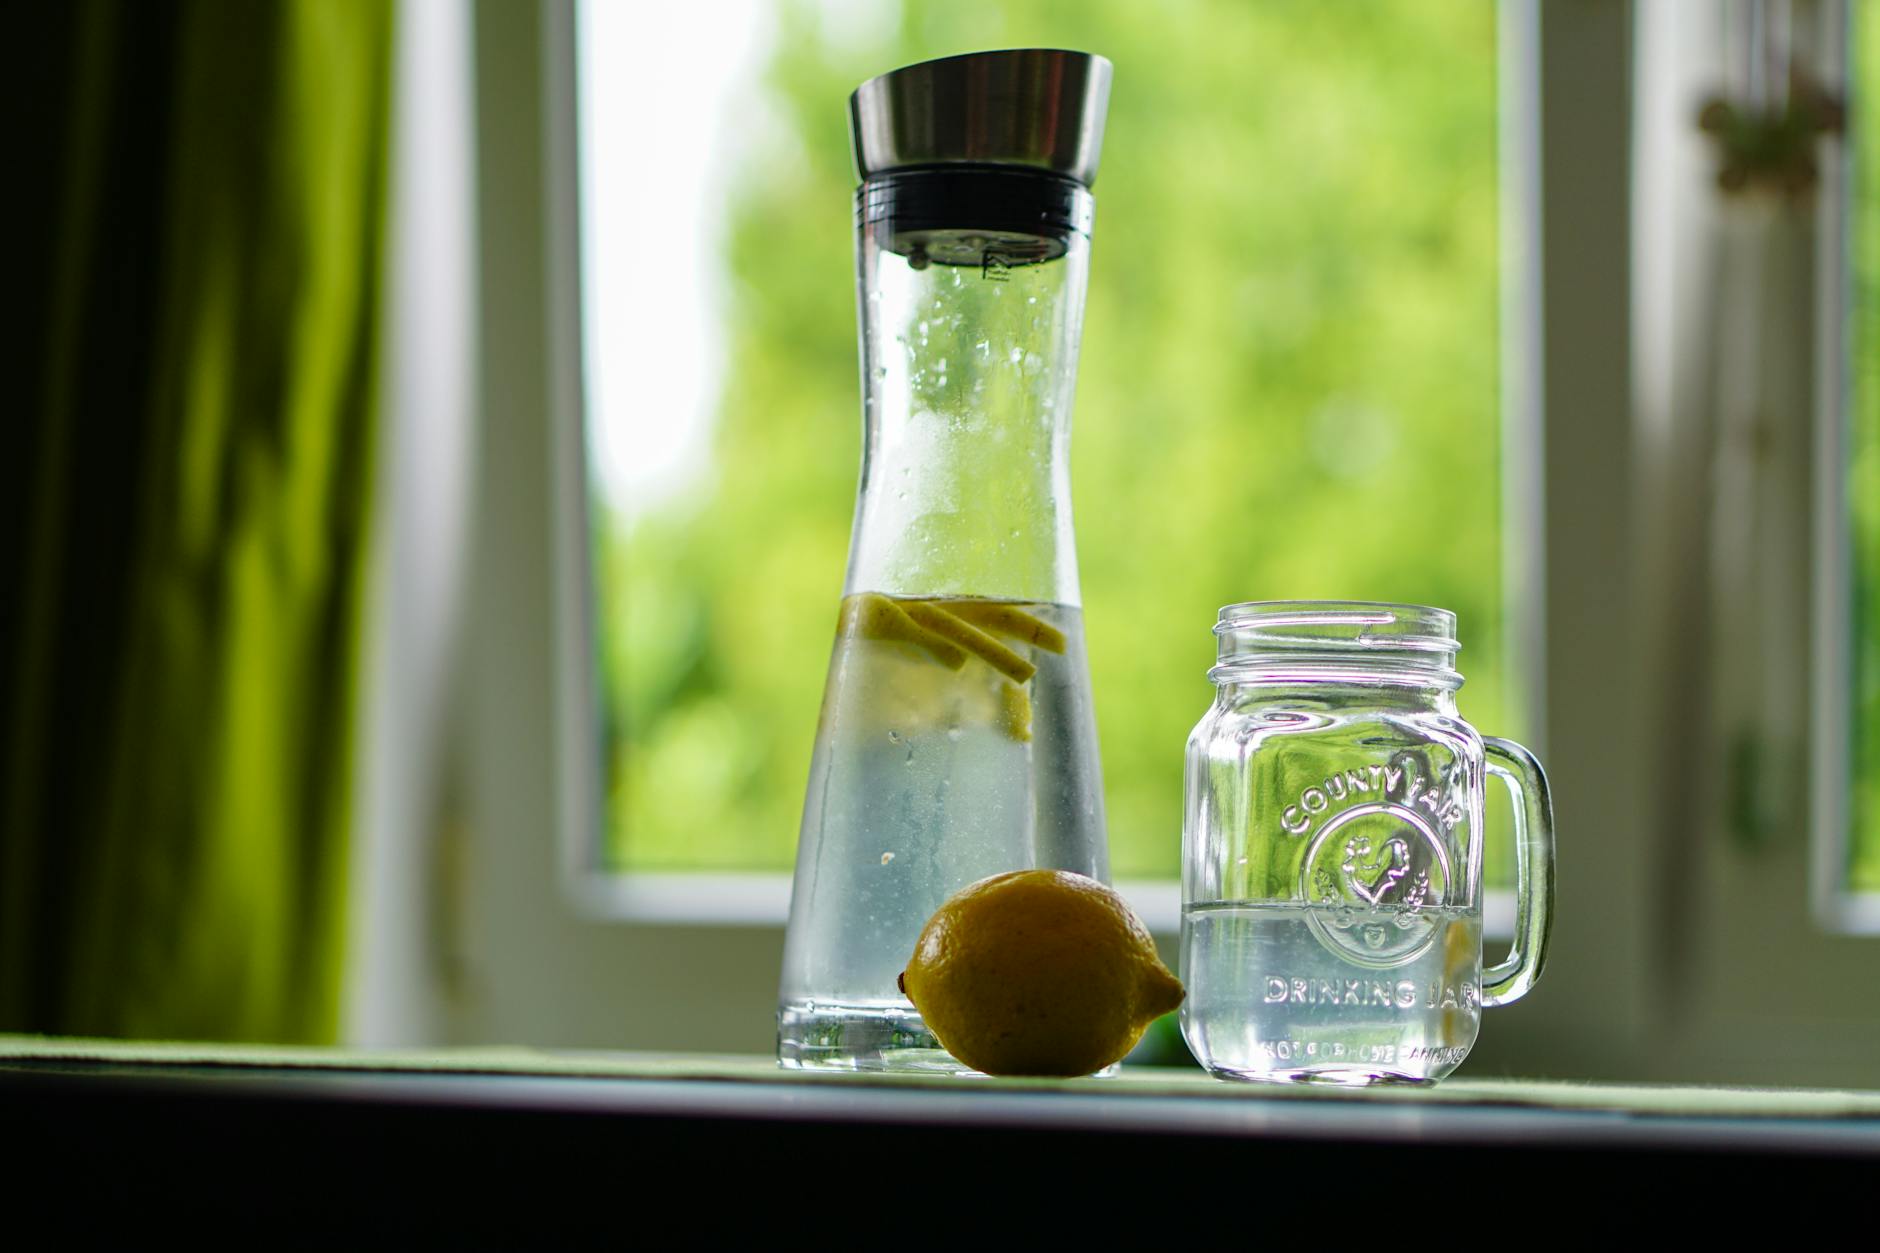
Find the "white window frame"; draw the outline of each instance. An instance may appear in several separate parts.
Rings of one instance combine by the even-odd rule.
[[[593,748],[598,717],[588,663],[594,644],[586,550],[580,306],[576,13],[566,0],[546,0],[531,14],[496,5],[476,8],[483,283],[481,310],[485,412],[479,519],[464,707],[470,727],[462,848],[443,857],[446,865],[468,867],[452,916],[480,921],[463,935],[452,961],[481,969],[475,982],[495,992],[489,1004],[458,1007],[458,1030],[477,1035],[477,1022],[528,1023],[530,1032],[583,1042],[609,1036],[619,1015],[592,1000],[581,1009],[545,1000],[527,972],[546,964],[597,970],[631,968],[645,943],[670,940],[671,959],[704,985],[728,985],[720,954],[736,951],[774,983],[790,889],[787,875],[612,874],[601,871],[598,767]],[[1532,538],[1510,542],[1506,561],[1515,586],[1510,631],[1520,656],[1537,656],[1543,587],[1530,577]],[[1517,292],[1504,302],[1505,337],[1535,350],[1541,314],[1531,295],[1539,266],[1529,261],[1509,277]],[[1179,917],[1179,884],[1172,880],[1119,884],[1159,934],[1172,936]],[[1508,442],[1509,496],[1538,517],[1538,443],[1511,435]],[[1519,150],[1538,123],[1538,98],[1512,73],[1503,96],[1510,105],[1503,146]],[[1530,2],[1509,4],[1503,55],[1532,53],[1539,10]],[[1519,201],[1508,221],[1534,220],[1535,165],[1521,163],[1506,192]],[[527,859],[524,840],[540,840],[540,813],[554,813],[556,855],[551,864]],[[551,441],[545,449],[526,446],[532,396],[546,398]],[[1489,902],[1490,926],[1511,927],[1512,903],[1499,893]],[[1508,398],[1527,409],[1540,397],[1539,386],[1514,384]],[[527,655],[536,638],[553,641],[548,656]],[[1538,712],[1537,683],[1523,697]],[[517,189],[543,188],[534,204]]]
[[[483,423],[468,635],[454,819],[443,824],[440,963],[448,972],[441,1039],[623,1047],[762,1050],[769,1046],[787,884],[778,876],[599,877],[594,691],[575,660],[591,656],[581,441],[573,8],[563,0],[476,7]],[[1560,898],[1551,968],[1531,998],[1493,1016],[1473,1055],[1484,1069],[1690,1079],[1741,1077],[1742,1057],[1783,1060],[1796,1080],[1848,1074],[1845,1055],[1793,1040],[1794,1014],[1745,1018],[1728,985],[1662,942],[1670,889],[1652,832],[1659,818],[1651,749],[1668,716],[1651,694],[1648,647],[1669,611],[1651,583],[1633,417],[1631,66],[1634,9],[1623,0],[1503,0],[1504,206],[1532,228],[1533,249],[1511,238],[1503,342],[1509,358],[1508,422],[1506,482],[1514,655],[1531,669],[1526,735],[1550,770],[1560,822]],[[1867,969],[1872,942],[1797,935],[1795,954],[1851,976]],[[1698,905],[1724,912],[1745,905],[1741,887],[1705,883]],[[1693,929],[1700,959],[1721,932]],[[1880,1007],[1846,1020],[1880,1027]],[[1807,873],[1794,886],[1806,914]]]
[[[588,521],[588,444],[583,427],[579,160],[578,5],[549,6],[544,97],[548,167],[551,348],[554,386],[557,751],[561,811],[556,825],[562,889],[582,916],[598,921],[782,927],[787,919],[792,877],[785,873],[607,871],[595,728],[600,720],[592,665],[596,644]],[[1523,486],[1538,483],[1537,445],[1531,434],[1539,392],[1528,380],[1540,323],[1534,301],[1538,275],[1517,243],[1531,232],[1537,206],[1533,152],[1538,113],[1522,75],[1501,75],[1502,222],[1505,251],[1524,259],[1505,268],[1501,317],[1507,360],[1521,363],[1503,371],[1504,497],[1523,502],[1539,498]],[[1540,522],[1533,509],[1514,510],[1504,528],[1504,569],[1509,595],[1507,638],[1514,651],[1511,687],[1538,708],[1538,687],[1529,674],[1536,623],[1531,555]],[[1117,886],[1155,934],[1173,937],[1180,927],[1180,881],[1174,877],[1118,880]],[[1502,24],[1500,56],[1505,63],[1532,53],[1533,19],[1519,14]],[[1512,892],[1492,889],[1485,900],[1486,928],[1491,936],[1512,936],[1515,912]]]
[[[1811,890],[1815,915],[1831,930],[1856,934],[1880,934],[1880,894],[1850,891],[1849,866],[1854,817],[1852,807],[1853,642],[1851,635],[1853,557],[1847,477],[1851,448],[1853,344],[1850,235],[1855,224],[1852,144],[1834,143],[1822,165],[1817,217],[1816,320],[1823,333],[1817,335],[1814,547],[1813,738],[1811,805],[1814,827]],[[1847,67],[1848,117],[1859,117],[1863,106],[1851,62],[1853,23],[1863,18],[1842,0],[1830,4],[1828,59]],[[1864,20],[1880,20],[1870,11]]]

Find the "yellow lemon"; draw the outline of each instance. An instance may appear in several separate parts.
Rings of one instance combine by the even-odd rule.
[[[1100,1070],[1126,1055],[1154,1019],[1176,1008],[1185,996],[1181,983],[1159,960],[1150,934],[1119,895],[1095,879],[1059,870],[1025,870],[994,876],[972,884],[948,899],[926,924],[900,984],[942,1045],[964,1064],[993,1075],[1077,1076]]]

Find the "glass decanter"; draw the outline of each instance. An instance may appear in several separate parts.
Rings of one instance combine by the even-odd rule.
[[[957,1070],[896,984],[923,924],[949,895],[986,875],[1042,866],[1107,878],[1108,861],[1100,771],[1079,604],[1068,473],[1070,419],[1085,294],[1095,166],[1109,86],[1109,62],[1083,53],[1025,50],[976,54],[908,67],[865,83],[850,101],[860,185],[857,195],[859,304],[865,440],[850,554],[802,822],[780,993],[778,1056],[785,1067]]]

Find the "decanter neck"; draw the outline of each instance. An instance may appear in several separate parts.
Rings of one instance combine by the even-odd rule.
[[[846,590],[919,595],[970,595],[1075,605],[1079,599],[1068,473],[1071,414],[1088,264],[1088,236],[1075,228],[1054,231],[1048,256],[1016,237],[1003,252],[998,231],[930,230],[910,240],[904,220],[862,223],[858,259],[865,439]],[[1089,195],[1075,188],[1087,214]]]

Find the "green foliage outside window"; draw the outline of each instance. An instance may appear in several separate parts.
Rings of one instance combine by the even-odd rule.
[[[1850,885],[1855,891],[1880,892],[1880,106],[1880,13],[1867,9],[1856,14],[1853,68],[1856,115],[1848,132],[1853,143],[1856,184],[1851,239],[1853,264],[1852,299],[1853,390],[1852,434],[1853,460],[1847,485],[1854,523],[1855,700],[1853,838],[1851,842]]]
[[[1004,7],[986,0],[908,0],[897,32],[862,40],[808,6],[784,9],[767,75],[790,145],[775,145],[740,175],[723,256],[733,283],[728,356],[709,475],[691,497],[625,525],[603,500],[595,512],[610,858],[631,869],[789,868],[844,568],[860,450],[846,96],[863,79],[895,65],[986,47],[1048,45],[1104,52],[1117,67],[1098,201],[1073,447],[1073,489],[1089,646],[1116,874],[1172,877],[1179,867],[1182,742],[1209,700],[1215,609],[1243,599],[1340,597],[1433,603],[1460,612],[1464,713],[1486,730],[1511,732],[1503,651],[1499,486],[1496,33],[1492,4],[1192,2],[1156,5],[1106,0]]]

